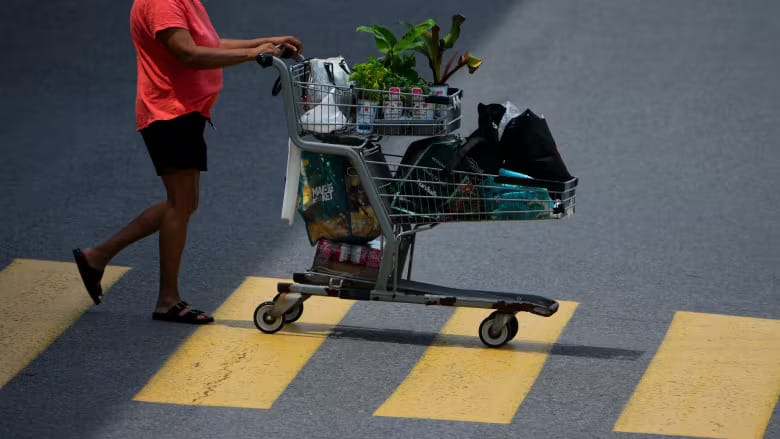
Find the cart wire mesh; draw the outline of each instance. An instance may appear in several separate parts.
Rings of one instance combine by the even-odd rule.
[[[484,174],[411,165],[365,160],[370,170],[389,168],[389,173],[372,172],[372,179],[394,224],[425,224],[451,222],[561,219],[574,214],[577,179],[562,182]]]
[[[460,128],[462,91],[458,89],[449,89],[447,97],[423,95],[421,89],[410,92],[403,92],[398,89],[376,90],[309,82],[306,62],[290,65],[296,122],[298,127],[299,134],[330,134],[363,136],[376,135],[399,136],[432,136],[448,134]]]

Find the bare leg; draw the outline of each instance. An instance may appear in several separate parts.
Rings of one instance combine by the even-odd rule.
[[[160,289],[155,311],[164,313],[181,301],[178,288],[178,278],[181,259],[186,240],[187,228],[190,217],[197,208],[199,200],[199,170],[184,170],[161,176],[167,192],[167,199],[148,208],[121,230],[104,242],[93,248],[85,248],[83,252],[90,266],[102,270],[114,256],[127,246],[158,231],[160,232],[159,242],[160,254]],[[192,308],[188,307],[179,312],[182,316]],[[209,318],[204,312],[198,318]]]
[[[127,246],[158,231],[164,214],[166,209],[167,201],[161,201],[148,208],[117,233],[101,244],[93,248],[85,248],[83,252],[90,266],[102,270],[114,256]]]
[[[159,228],[160,272],[160,288],[155,313],[166,313],[181,301],[178,285],[179,271],[182,254],[186,243],[188,223],[191,216],[198,207],[199,197],[199,182],[200,172],[196,170],[184,170],[162,176],[167,192],[168,198]],[[198,312],[196,318],[205,321],[212,320],[208,313]],[[189,305],[180,310],[179,315],[183,316],[193,310]]]
[[[156,312],[165,312],[181,300],[178,288],[178,281],[181,258],[186,241],[188,224],[191,215],[197,208],[199,196],[199,172],[194,170],[187,170],[165,175],[162,177],[167,191],[168,197],[160,225],[159,247],[160,251],[160,288]]]

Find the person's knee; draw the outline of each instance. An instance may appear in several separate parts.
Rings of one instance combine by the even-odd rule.
[[[163,180],[165,184],[167,192],[167,205],[177,217],[189,218],[198,208],[199,194],[199,174],[194,171],[181,171],[170,175],[163,176]]]
[[[197,210],[198,206],[198,200],[196,196],[191,197],[185,197],[185,199],[168,200],[167,204],[168,208],[172,211],[172,214],[179,218],[188,218]]]

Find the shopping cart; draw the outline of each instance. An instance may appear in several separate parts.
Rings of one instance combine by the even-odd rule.
[[[411,280],[416,234],[447,222],[548,219],[561,219],[574,214],[577,178],[564,182],[548,181],[512,176],[493,175],[405,164],[396,155],[367,153],[376,135],[433,136],[452,133],[460,128],[462,91],[450,89],[447,96],[425,96],[418,94],[309,83],[301,59],[292,64],[267,54],[260,54],[257,60],[262,67],[274,67],[279,73],[288,133],[292,143],[304,151],[346,157],[357,173],[381,228],[381,260],[376,275],[364,276],[322,268],[315,263],[308,271],[293,273],[293,282],[279,282],[274,300],[261,303],[253,313],[256,328],[265,333],[274,333],[300,318],[304,309],[303,302],[313,295],[355,300],[368,300],[417,304],[480,308],[494,310],[479,325],[478,334],[482,342],[489,347],[502,346],[516,336],[518,328],[517,312],[527,312],[546,317],[556,314],[559,304],[555,301],[541,296],[509,292],[483,291],[445,287]],[[364,99],[370,94],[375,98],[380,95],[384,104],[365,104]]]

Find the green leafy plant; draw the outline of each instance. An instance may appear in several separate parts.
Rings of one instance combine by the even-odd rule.
[[[402,92],[407,93],[411,92],[411,88],[418,87],[422,89],[427,93],[428,86],[423,80],[418,77],[414,79],[393,72],[380,60],[370,55],[367,62],[358,64],[352,66],[352,73],[349,78],[355,85],[358,89],[366,89],[361,92],[361,98],[377,102],[381,101],[386,96],[390,87],[399,87]],[[375,92],[366,90],[378,90]]]
[[[460,29],[465,19],[464,15],[457,14],[452,17],[452,24],[450,29],[444,37],[440,37],[441,29],[437,23],[420,34],[419,41],[423,44],[416,44],[414,49],[424,55],[428,60],[433,76],[433,85],[445,85],[451,76],[463,67],[468,67],[469,73],[473,74],[482,64],[482,59],[473,56],[467,50],[462,56],[456,51],[450,58],[446,65],[442,68],[445,52],[453,48],[460,35]],[[406,24],[410,31],[416,26]]]
[[[352,73],[350,76],[350,80],[355,82],[356,87],[361,89],[376,90],[386,90],[388,86],[388,79],[393,79],[393,75],[389,68],[381,61],[371,55],[366,63],[357,64],[352,67]],[[382,100],[383,92],[375,92],[363,90],[360,97],[374,102],[378,102]]]
[[[419,82],[419,75],[415,69],[416,61],[414,51],[419,49],[426,43],[421,38],[425,32],[431,31],[435,24],[431,18],[416,25],[407,25],[407,32],[398,38],[391,30],[382,25],[362,26],[357,27],[356,32],[365,32],[373,35],[377,49],[383,56],[382,62],[389,68],[392,73],[411,82]]]

